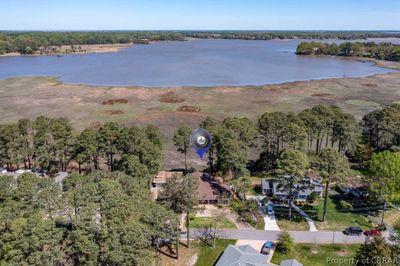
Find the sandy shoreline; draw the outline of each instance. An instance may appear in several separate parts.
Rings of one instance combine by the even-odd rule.
[[[76,54],[101,53],[109,53],[118,52],[126,48],[133,46],[132,42],[125,44],[104,44],[82,45],[66,45],[59,47],[55,47],[55,46],[47,48],[49,51],[46,53],[41,53],[29,55],[23,55],[19,53],[11,53],[1,54],[0,57],[19,56],[40,56],[53,55]]]
[[[363,62],[369,62],[374,64],[380,67],[392,69],[400,70],[400,62],[389,61],[381,60],[371,58],[359,57],[361,58],[356,58],[358,61]]]

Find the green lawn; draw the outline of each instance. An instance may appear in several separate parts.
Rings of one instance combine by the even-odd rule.
[[[304,218],[293,209],[292,210],[292,218],[291,222],[288,218],[288,208],[279,207],[275,207],[277,208],[274,208],[276,220],[278,225],[281,230],[292,231],[308,231],[309,229],[308,223],[306,222]]]
[[[215,222],[213,218],[211,217],[191,217],[190,220],[190,225],[189,223],[190,228],[204,228],[213,227],[215,226]],[[228,229],[235,229],[236,227],[236,225],[231,221],[227,218],[223,218],[220,222],[219,224],[219,228]]]
[[[265,228],[265,224],[264,220],[262,216],[260,216],[257,218],[257,222],[255,228],[258,230],[264,230]]]
[[[248,177],[253,183],[261,184],[262,179],[268,177],[264,174],[259,174],[261,175],[255,175]]]
[[[400,211],[397,209],[393,208],[389,208],[385,213],[384,220],[385,224],[387,224],[391,226],[393,226],[396,222],[400,220]],[[380,211],[374,216],[379,220],[381,220],[382,214],[382,212]]]
[[[261,186],[257,185],[258,186],[255,186],[246,192],[246,195],[253,195],[260,196],[265,195],[262,192]]]
[[[321,222],[323,210],[323,199],[320,199],[315,206],[306,206],[300,207],[309,214],[314,221],[316,226],[318,230],[322,230],[331,231],[331,230],[340,231],[350,226],[359,226],[364,229],[372,227],[372,223],[364,216],[362,214],[349,211],[339,211],[337,207],[335,202],[329,197],[327,207],[327,219],[325,222]]]
[[[187,248],[185,239],[181,239],[181,242],[179,250],[179,261],[173,256],[169,256],[162,254],[160,257],[160,261],[162,266],[187,266],[192,257],[197,255],[198,259],[197,260],[196,266],[209,266],[214,264],[225,249],[229,244],[235,245],[236,240],[226,240],[216,239],[216,248],[213,248],[209,245],[199,241],[191,241],[190,248]],[[213,242],[210,240],[210,244]]]
[[[335,259],[350,259],[354,258],[358,249],[360,245],[340,245],[338,244],[328,245],[300,244],[295,244],[295,246],[292,253],[288,254],[284,254],[278,251],[274,252],[271,262],[279,265],[282,260],[295,258],[298,261],[304,265],[320,266],[329,265],[336,265],[339,263],[333,263],[332,260],[330,264],[327,260],[328,258]],[[349,264],[343,263],[339,265],[355,265],[353,264]]]
[[[216,241],[216,246],[217,247],[213,248],[206,244],[201,242],[196,244],[197,245],[198,245],[199,250],[197,264],[196,262],[195,266],[207,266],[214,265],[214,264],[225,249],[229,244],[235,245],[236,241],[237,240],[225,240],[219,239],[217,240]]]

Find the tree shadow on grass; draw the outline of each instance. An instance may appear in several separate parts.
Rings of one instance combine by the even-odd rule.
[[[276,219],[281,220],[285,220],[290,221],[289,219],[288,208],[282,207],[275,207],[274,210],[275,215]],[[295,209],[292,209],[292,217],[291,222],[298,223],[305,221],[304,217],[298,213]]]

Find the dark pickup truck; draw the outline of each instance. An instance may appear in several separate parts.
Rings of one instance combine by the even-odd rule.
[[[363,230],[359,227],[348,227],[350,228],[346,228],[343,232],[345,235],[354,236],[360,236],[363,232]]]

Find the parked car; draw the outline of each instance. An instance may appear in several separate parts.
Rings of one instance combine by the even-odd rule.
[[[20,170],[16,170],[15,173],[15,174],[20,175],[25,173],[29,173],[33,172],[29,169],[18,169]]]
[[[345,235],[354,236],[360,236],[363,232],[363,230],[359,227],[348,227],[350,228],[346,228],[343,232]]]
[[[263,246],[261,250],[261,254],[268,255],[269,255],[271,250],[273,246],[273,243],[270,241],[266,241],[263,245]]]
[[[360,189],[354,188],[352,188],[349,193],[349,196],[359,199],[362,198],[366,198],[368,196],[368,192]]]
[[[267,210],[267,214],[269,215],[273,215],[273,206],[272,205],[268,205]]]
[[[381,232],[379,230],[375,229],[370,229],[372,230],[368,230],[364,231],[364,235],[373,237],[378,236],[382,235],[381,234]]]

